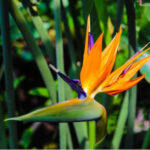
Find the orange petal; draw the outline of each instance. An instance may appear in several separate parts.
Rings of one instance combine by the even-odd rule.
[[[89,37],[90,23],[90,16],[88,16],[87,23],[86,32],[85,45],[83,59],[83,65],[85,61],[87,59],[88,53],[88,43]]]
[[[146,57],[134,63],[124,75],[123,74],[122,80],[127,81],[131,79],[136,73],[146,62],[150,60],[150,56]]]
[[[111,42],[104,50],[102,53],[102,57],[101,70],[101,74],[99,76],[102,82],[108,75],[108,73],[109,75],[114,65],[115,60],[119,44],[120,40],[121,32],[122,32],[121,27],[119,33],[116,34],[116,35]]]
[[[109,75],[105,80],[100,86],[100,88],[107,86],[114,83],[115,82],[116,82],[120,75],[124,70],[125,69],[137,59],[142,55],[149,50],[150,50],[150,48],[149,48],[144,51],[140,53],[126,62],[125,64],[121,66]]]
[[[121,28],[120,31],[120,32],[116,34],[116,35],[109,45],[108,45],[102,53],[103,55],[103,59],[101,59],[102,40],[103,34],[100,35],[96,42],[93,46],[89,54],[88,53],[88,49],[89,48],[85,49],[84,55],[86,59],[84,59],[84,60],[80,75],[81,83],[82,87],[85,91],[85,92],[89,94],[93,90],[100,84],[100,82],[104,80],[111,71],[112,68],[114,64],[117,51],[118,46],[119,44],[121,32]]]
[[[115,95],[120,93],[132,87],[142,80],[145,76],[145,74],[135,79],[125,82],[117,83],[109,87],[107,87],[102,91],[105,92],[110,95]]]
[[[86,56],[87,58],[83,63],[83,64],[80,74],[80,78],[82,87],[85,91],[87,93],[91,92],[95,87],[97,82],[97,78],[99,75],[101,70],[100,69],[101,59],[102,43],[103,34],[101,34],[93,46],[89,54]]]

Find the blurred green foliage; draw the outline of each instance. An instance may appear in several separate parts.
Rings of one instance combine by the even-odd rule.
[[[60,24],[62,33],[62,37],[64,52],[64,66],[66,74],[75,78],[79,78],[80,71],[84,47],[84,43],[87,17],[90,13],[91,19],[91,30],[95,41],[101,33],[104,32],[103,50],[111,40],[115,33],[118,16],[117,9],[120,1],[110,0],[79,0],[75,1],[71,0],[62,0],[62,7],[65,9],[61,9],[61,22]],[[16,113],[20,114],[24,114],[36,108],[51,104],[53,100],[49,99],[49,93],[43,82],[41,77],[34,60],[33,54],[29,46],[24,39],[24,38],[14,20],[11,14],[9,18],[10,24],[12,54],[14,65],[13,73],[16,105],[17,104]],[[18,1],[14,0],[17,6],[25,18],[28,26],[31,31],[34,38],[42,52],[47,64],[50,63],[56,64],[55,51],[56,53],[56,36],[54,14],[54,9],[53,0],[22,0]],[[127,132],[126,128],[127,124],[127,109],[127,97],[126,99],[123,93],[111,98],[107,97],[108,102],[106,102],[108,112],[107,135],[100,148],[125,148],[125,139]],[[31,127],[31,123],[23,123],[18,125],[19,148],[59,148],[58,133],[58,128],[51,124],[43,127],[39,127],[35,130]],[[136,19],[135,17],[136,25],[136,31],[137,51],[150,41],[150,5],[149,1],[141,0],[143,5],[140,5],[140,2],[134,1]],[[115,69],[122,65],[128,59],[130,54],[128,45],[129,41],[128,37],[127,12],[124,6],[122,16],[120,11],[121,25],[123,30],[114,69]],[[140,73],[147,73],[145,77],[146,81],[141,82],[137,94],[138,98],[137,105],[137,109],[141,108],[145,108],[145,113],[149,116],[150,108],[149,95],[150,71],[150,61],[141,68]],[[69,137],[73,142],[73,148],[89,148],[88,133],[89,135],[88,125],[86,122],[82,123],[69,124],[69,128],[68,132],[72,135],[72,139]],[[4,114],[3,119],[7,114],[6,103],[4,95],[5,91],[3,70],[2,49],[2,40],[0,37],[0,97],[1,109]],[[132,148],[150,148],[148,144],[150,130],[148,130],[145,138],[144,139],[145,134],[141,131],[140,133],[134,135],[134,144]],[[75,92],[65,86],[66,93],[65,97],[68,98],[77,96]],[[32,19],[37,16],[40,21],[41,28],[38,30],[38,21]],[[99,96],[95,99],[100,102],[106,101],[106,98],[102,100],[103,96]],[[51,51],[45,46],[50,43]],[[56,79],[56,75],[52,72],[54,81]],[[148,56],[150,52],[146,52],[144,56]],[[9,137],[8,134],[6,137],[8,142]],[[47,135],[53,137],[48,139]],[[65,14],[66,20],[64,19],[63,14]],[[45,33],[43,38],[42,36],[42,32]],[[118,128],[122,129],[121,134]],[[113,141],[117,145],[113,146]],[[44,41],[44,37],[46,37],[46,42]],[[140,134],[141,138],[137,139]],[[145,117],[146,121],[149,118]],[[56,80],[56,87],[58,87]],[[119,122],[120,119],[124,120]],[[29,14],[29,8],[31,8]],[[67,134],[65,135],[69,136],[71,135]],[[40,34],[39,30],[42,31]],[[130,97],[128,100],[131,101]],[[52,52],[54,56],[52,57]]]

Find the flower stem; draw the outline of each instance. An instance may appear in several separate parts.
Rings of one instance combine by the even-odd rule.
[[[89,144],[90,148],[89,146],[90,149],[94,149],[96,141],[96,122],[94,121],[89,121]]]
[[[77,70],[76,64],[74,63],[76,63],[75,56],[75,49],[74,49],[72,40],[70,30],[68,23],[67,17],[67,13],[66,9],[63,5],[63,1],[61,1],[62,17],[64,23],[66,34],[67,39],[68,41],[67,42],[70,56],[71,62],[71,68],[73,71],[74,72],[78,71]],[[76,78],[75,74],[74,76],[70,76],[73,78]]]
[[[136,110],[136,106],[137,92],[137,86],[132,87],[129,91],[129,100],[130,98],[129,104],[128,111],[129,109],[128,119],[127,134],[125,146],[127,148],[131,148],[133,147],[134,135],[133,130],[134,126],[134,122]],[[125,0],[125,4],[127,12],[128,24],[128,32],[129,42],[130,56],[132,56],[135,51],[136,53],[136,31],[135,26],[136,28],[135,23],[135,16],[134,1],[132,0]]]
[[[150,141],[150,126],[146,133],[142,146],[142,149],[147,149]]]
[[[116,33],[116,31],[117,33],[121,24],[123,12],[124,4],[124,0],[117,0],[117,9],[116,18],[114,30],[114,36]]]
[[[16,112],[15,108],[14,95],[13,80],[12,71],[12,55],[10,45],[10,37],[9,22],[8,5],[8,1],[6,0],[0,0],[0,7],[1,23],[2,41],[3,56],[4,66],[4,71],[5,81],[6,93],[6,97],[8,112],[8,117],[12,117],[15,116],[15,112]],[[10,148],[15,149],[13,148],[17,148],[17,132],[16,123],[11,121],[9,121],[8,124],[9,133],[10,139]]]
[[[62,33],[61,30],[61,23],[60,6],[60,1],[58,0],[53,0],[54,8],[54,16],[55,22],[56,38],[56,57],[57,67],[60,71],[64,73],[64,64],[63,55],[64,57],[63,50]],[[59,131],[60,135],[60,149],[66,149],[67,147],[67,143],[66,145],[67,141],[66,136],[67,135],[66,128],[67,124],[65,123],[60,123],[59,125],[60,133]],[[59,102],[61,102],[65,99],[64,82],[59,76],[57,76],[58,80],[58,98]]]
[[[129,91],[126,91],[126,93],[124,97],[123,101],[119,115],[119,117],[117,123],[116,129],[114,134],[113,136],[112,145],[112,149],[119,149],[123,135],[123,133],[127,119],[128,113],[129,97]]]
[[[2,104],[2,100],[0,97],[0,149],[7,149],[7,145],[5,132],[5,128],[3,120],[4,120],[4,116]]]

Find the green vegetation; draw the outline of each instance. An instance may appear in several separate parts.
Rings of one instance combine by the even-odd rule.
[[[75,1],[71,0],[0,0],[0,149],[15,148],[40,149],[38,148],[51,149],[92,149],[99,148],[116,149],[131,148],[145,149],[150,148],[150,96],[149,92],[150,88],[150,61],[144,65],[136,76],[147,73],[144,79],[136,86],[125,92],[111,97],[103,93],[96,96],[95,100],[105,106],[107,113],[107,129],[105,138],[100,143],[96,144],[98,137],[98,120],[78,122],[52,123],[48,121],[36,122],[19,122],[11,121],[5,122],[4,119],[17,116],[23,115],[43,107],[77,97],[77,93],[73,90],[54,72],[50,69],[49,64],[53,64],[57,68],[71,78],[79,79],[82,65],[86,30],[86,23],[88,15],[90,14],[91,26],[91,30],[95,42],[98,37],[104,31],[103,49],[107,46],[121,26],[123,30],[116,60],[114,70],[123,64],[135,53],[150,41],[150,2],[146,0],[137,1],[129,0],[79,0]],[[140,58],[150,55],[150,51],[148,51]],[[93,107],[90,104],[89,108]]]

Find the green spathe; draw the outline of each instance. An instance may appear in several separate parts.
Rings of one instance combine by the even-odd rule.
[[[74,122],[92,120],[98,120],[97,125],[97,141],[101,141],[104,137],[106,132],[106,118],[107,120],[105,108],[100,104],[94,100],[89,98],[87,98],[84,100],[80,100],[77,98],[74,99],[70,100],[52,105],[32,112],[18,117],[10,118],[6,119],[5,121],[13,120],[18,121],[41,121],[60,122]]]
[[[6,119],[6,121],[10,120],[23,121],[42,121],[61,122],[69,122],[78,121],[93,120],[99,118],[103,116],[103,106],[93,100],[85,100],[74,99],[67,101],[63,102],[53,105],[40,109],[37,110],[22,116]]]

